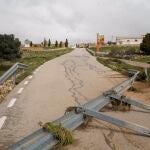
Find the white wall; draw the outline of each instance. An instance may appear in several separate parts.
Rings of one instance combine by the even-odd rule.
[[[30,47],[30,44],[25,44],[24,47]]]
[[[129,39],[117,39],[116,41],[118,46],[119,45],[140,45],[141,44],[143,39],[142,38],[140,39],[135,39],[131,38],[133,39],[127,38]]]

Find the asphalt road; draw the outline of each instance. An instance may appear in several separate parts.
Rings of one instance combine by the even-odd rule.
[[[0,105],[0,150],[8,149],[8,146],[34,131],[39,128],[38,121],[47,122],[52,121],[63,115],[67,107],[77,105],[77,103],[83,104],[100,95],[105,91],[116,85],[125,79],[123,76],[116,72],[111,70],[97,62],[95,57],[91,56],[85,49],[76,49],[70,53],[57,58],[47,62],[35,70],[32,76],[28,77],[18,85],[14,89],[7,97],[5,101]],[[87,149],[91,150],[108,149],[138,149],[149,149],[148,138],[138,136],[130,134],[122,133],[120,129],[114,126],[98,121],[92,121],[86,129],[82,130],[78,129],[74,134],[75,139],[75,143],[71,146],[70,146],[65,149],[78,150],[83,150]],[[140,112],[133,112],[125,114],[112,112],[111,114],[121,117],[136,121],[150,126],[149,122],[150,122],[149,114]],[[144,144],[148,143],[147,145]]]

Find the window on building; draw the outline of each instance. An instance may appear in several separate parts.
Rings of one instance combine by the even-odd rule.
[[[130,40],[127,40],[127,42],[130,42]]]
[[[137,38],[136,40],[135,38],[135,42],[138,42]]]

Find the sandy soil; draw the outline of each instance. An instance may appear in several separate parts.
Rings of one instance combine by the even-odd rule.
[[[89,123],[87,127],[81,130],[81,128],[75,131],[74,135],[75,139],[75,141],[74,145],[68,146],[67,148],[63,148],[61,149],[72,150],[101,150],[99,149],[105,150],[109,149],[116,150],[149,150],[150,148],[149,137],[145,137],[143,136],[137,135],[131,131],[124,129],[122,129],[108,123],[94,119],[93,120],[93,121]],[[138,123],[144,126],[144,125],[150,128],[150,119],[149,112],[138,109],[132,106],[130,112],[113,111],[109,109],[105,108],[104,111],[105,112],[110,115],[113,116],[126,120],[133,122]],[[128,97],[138,100],[140,100],[148,104],[150,104],[150,83],[135,82],[134,87],[137,90],[134,92],[129,91],[124,94]]]

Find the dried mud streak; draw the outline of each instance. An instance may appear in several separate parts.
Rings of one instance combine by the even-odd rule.
[[[108,71],[105,71],[101,69],[94,65],[87,63],[86,63],[90,70],[94,71],[99,75],[101,75],[107,72]],[[117,78],[119,77],[115,77],[112,75],[111,74],[112,78],[109,77],[109,78],[105,76],[104,78],[108,78],[109,81],[114,84],[115,83],[117,83]]]
[[[105,134],[102,130],[102,133],[104,137],[106,144],[113,150],[117,149],[116,148],[116,145],[114,144],[112,140],[115,134],[110,127],[106,127],[108,128],[110,132],[107,134]],[[94,65],[87,63],[87,65],[89,68],[89,69],[94,71],[99,75],[103,73],[106,73],[106,71],[101,70]],[[137,147],[137,144],[130,139],[124,134],[126,133],[123,133],[123,135],[128,142],[134,146],[134,147],[139,148],[139,144]],[[113,83],[118,81],[117,80],[118,77],[114,77],[113,74],[111,78],[111,75],[109,78],[107,77],[109,81]]]
[[[72,83],[72,87],[68,91],[72,93],[72,96],[77,103],[78,99],[78,98],[76,94],[77,94],[84,97],[85,98],[83,95],[81,95],[77,89],[82,88],[84,86],[83,81],[73,75],[76,75],[74,74],[78,75],[80,74],[76,72],[76,68],[77,66],[73,60],[68,60],[64,62],[63,65],[65,69],[66,78]],[[112,140],[114,136],[115,133],[114,132],[111,128],[107,127],[108,128],[110,132],[107,134],[105,134],[102,130],[102,133],[104,137],[106,144],[113,150],[117,149],[116,148],[116,145],[114,144]],[[84,61],[84,65],[86,65],[87,66],[89,70],[96,72],[99,75],[103,75],[101,74],[105,73],[107,72],[103,70],[98,68],[97,66],[90,64],[87,62],[89,58],[90,57],[88,57],[83,56],[85,57],[82,60]],[[74,79],[79,82],[79,86],[75,88],[76,84],[73,79]],[[114,78],[112,82],[112,79],[108,79],[109,81],[113,83],[114,82]],[[68,67],[67,64],[69,64],[72,63],[71,67]],[[75,57],[78,58],[80,57]],[[79,65],[78,67],[80,67]]]
[[[109,131],[108,135],[107,133],[106,135],[102,130],[102,133],[104,137],[106,143],[112,150],[116,150],[116,146],[113,142],[113,138],[115,134],[113,130],[109,127],[105,125],[105,127],[107,127]]]
[[[100,129],[104,137],[104,139],[106,143],[110,148],[110,149],[115,150],[116,150],[116,145],[113,141],[113,138],[115,134],[115,132],[111,126],[104,124],[100,121],[99,120],[95,120],[96,122],[101,124],[105,126],[105,129],[106,127],[109,131],[109,133],[107,134],[102,130],[104,129]]]
[[[82,89],[80,88],[84,87],[84,82],[80,79],[77,77],[75,76],[79,76],[79,74],[76,70],[77,67],[75,62],[72,60],[67,60],[62,63],[62,64],[65,70],[65,77],[68,78],[66,79],[70,81],[72,85],[68,90],[71,94],[75,102],[79,105],[81,105],[81,102],[79,100],[79,96],[83,97],[85,101],[86,100],[87,101],[86,95],[85,97],[80,91],[79,93],[78,89]],[[78,85],[80,86],[77,86]]]
[[[100,69],[94,65],[87,63],[87,67],[88,65],[89,69],[95,71],[99,76],[100,74],[101,73],[105,73],[107,71],[102,71],[104,70]]]
[[[114,134],[110,129],[110,132],[107,136],[103,131],[103,135],[106,143],[112,150],[115,150],[115,148],[116,150],[115,145],[112,141],[112,139],[114,135]],[[111,137],[111,135],[112,135],[112,136]],[[110,136],[110,137],[109,138],[109,136]]]
[[[106,143],[112,150],[116,150],[116,146],[114,142],[113,144],[113,138],[115,134],[115,132],[110,128],[112,127],[107,126],[107,127],[109,131],[109,133],[107,134],[104,133],[103,130],[101,130],[104,137]],[[86,65],[88,66],[89,70],[91,70],[95,72],[99,75],[101,75],[107,72],[103,70],[94,65],[90,64],[86,61]],[[114,83],[116,83],[118,80],[117,81],[118,75],[117,76],[115,79],[114,75],[111,75],[109,78],[105,76],[104,78],[108,78],[109,82]]]
[[[120,128],[120,130],[121,130],[124,137],[128,142],[129,143],[136,148],[142,150],[140,149],[145,149],[138,143],[133,141],[133,139],[129,139],[131,138],[127,136],[130,136],[126,134],[124,129]]]

